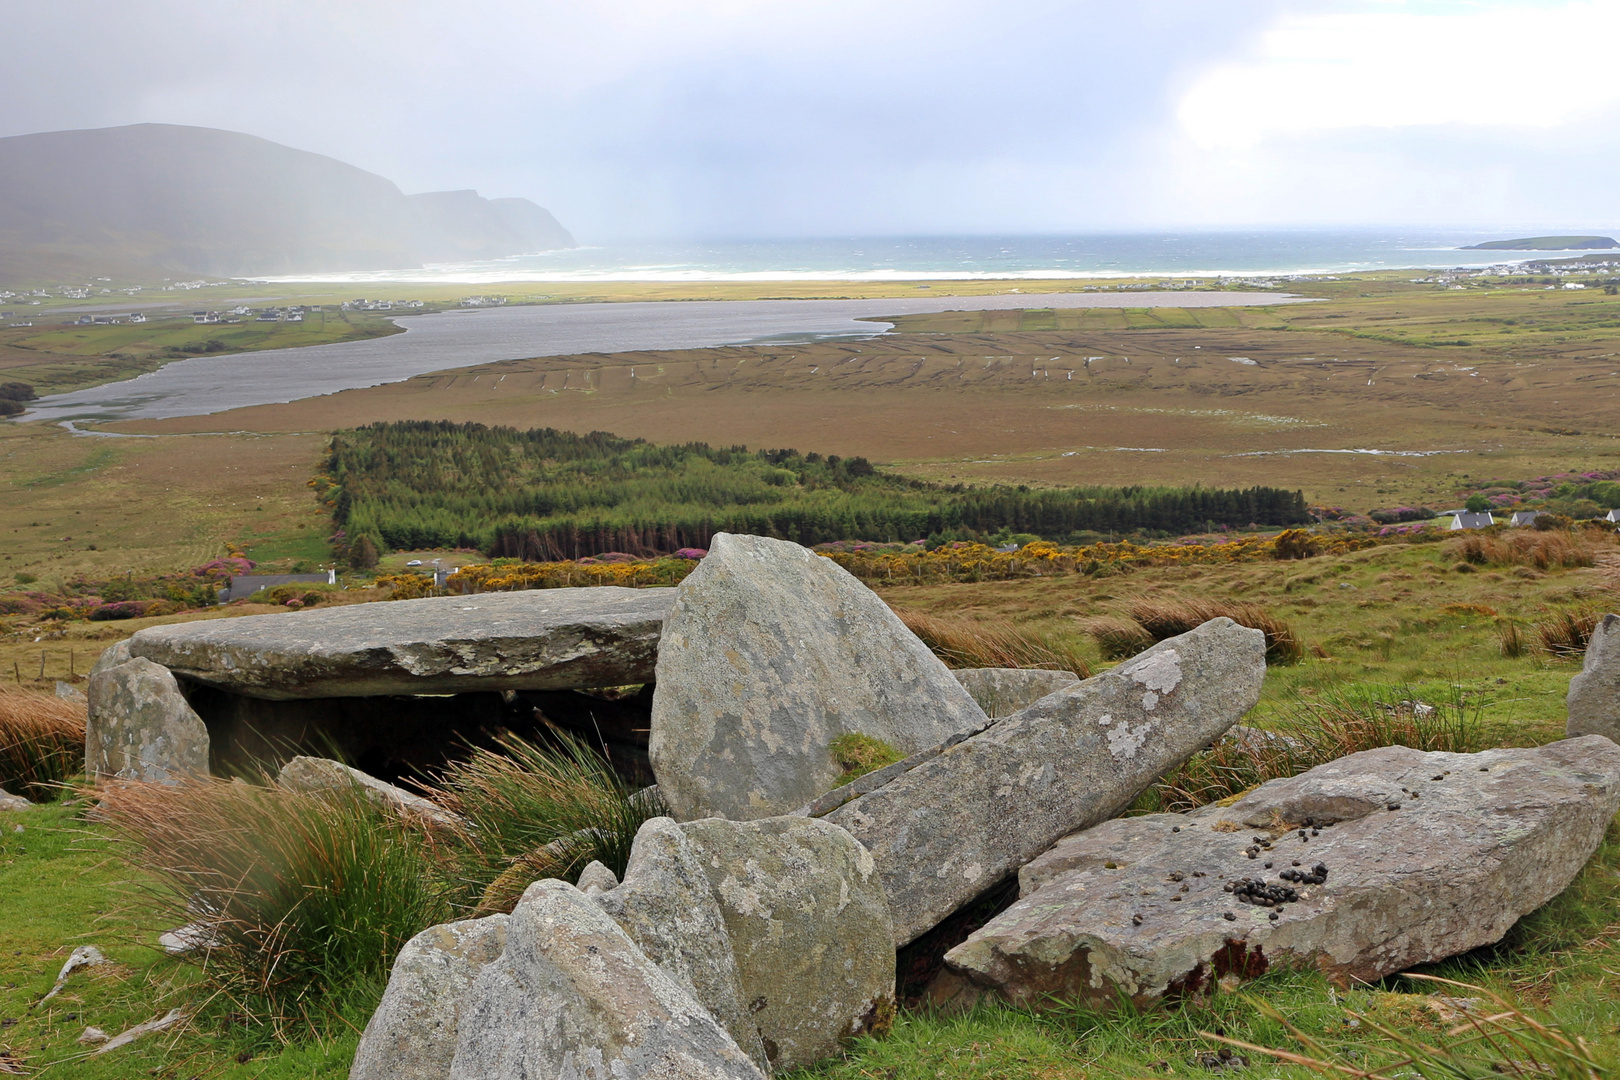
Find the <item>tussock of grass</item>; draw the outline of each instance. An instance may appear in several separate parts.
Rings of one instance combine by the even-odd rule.
[[[1109,660],[1120,660],[1128,658],[1152,646],[1156,640],[1141,625],[1132,620],[1110,616],[1101,616],[1083,621],[1082,628],[1095,641],[1104,657]]]
[[[1273,665],[1297,664],[1304,656],[1304,647],[1287,622],[1273,615],[1263,605],[1196,599],[1161,601],[1142,599],[1131,604],[1128,615],[1138,625],[1149,644],[1185,633],[1212,619],[1224,616],[1245,627],[1261,630],[1265,634],[1267,663]],[[1135,641],[1143,641],[1142,637],[1132,637],[1122,620],[1092,620],[1088,629],[1100,646],[1116,658],[1135,654],[1121,651]]]
[[[1295,775],[1349,754],[1384,746],[1399,745],[1425,751],[1476,752],[1487,747],[1478,707],[1465,703],[1459,694],[1447,701],[1426,704],[1409,688],[1362,686],[1325,691],[1313,697],[1298,696],[1266,730],[1245,728],[1227,736],[1210,749],[1196,754],[1137,798],[1133,813],[1182,812],[1239,794],[1267,780]]]
[[[831,741],[829,748],[832,755],[843,771],[837,786],[841,786],[873,771],[902,760],[902,756],[898,750],[887,742],[860,733],[850,733],[839,736]]]
[[[210,948],[186,955],[202,968],[206,983],[244,1016],[265,1025],[280,1038],[316,1026],[357,999],[376,1000],[398,950],[415,932],[454,916],[454,897],[442,869],[448,855],[431,836],[372,804],[357,788],[311,794],[271,785],[209,779],[173,784],[110,784],[90,793],[100,802],[93,815],[133,850],[128,858],[155,878],[154,908],[165,923],[154,931],[200,921],[214,939]]]
[[[25,689],[0,689],[0,788],[37,802],[57,799],[66,781],[82,771],[86,721],[85,706],[46,693]]]
[[[1590,567],[1595,566],[1595,552],[1591,541],[1583,535],[1568,531],[1540,531],[1527,530],[1501,535],[1470,535],[1448,543],[1442,549],[1445,557],[1476,565],[1501,566],[1530,566],[1536,569]]]
[[[947,617],[896,610],[903,623],[951,668],[1001,667],[1006,668],[1035,668],[1070,671],[1086,679],[1091,673],[1088,663],[1072,642],[1056,634],[998,619],[983,619],[964,616]]]
[[[1577,660],[1583,657],[1588,643],[1601,615],[1594,612],[1579,613],[1562,612],[1536,624],[1536,633],[1541,649],[1556,658]]]
[[[1531,648],[1530,642],[1522,626],[1510,619],[1501,619],[1497,623],[1499,653],[1505,658],[1519,658],[1526,654]]]

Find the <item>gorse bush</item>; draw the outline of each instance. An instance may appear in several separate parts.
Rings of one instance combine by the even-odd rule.
[[[334,435],[324,473],[313,482],[318,496],[330,507],[353,560],[387,548],[476,547],[492,555],[535,561],[575,558],[613,551],[642,555],[691,547],[705,548],[716,531],[752,533],[812,544],[858,537],[908,541],[941,533],[977,537],[1005,530],[1056,539],[1080,532],[1184,532],[1219,526],[1303,524],[1308,518],[1302,493],[1262,487],[1241,490],[1096,487],[1042,490],[1019,487],[972,488],[937,485],[879,471],[863,458],[689,443],[662,446],[600,432],[581,435],[550,429],[521,430],[442,422],[380,423]]]
[[[941,659],[951,668],[1001,667],[1006,668],[1038,668],[1073,672],[1083,678],[1090,677],[1089,665],[1072,642],[1057,634],[1027,626],[1019,626],[1004,620],[982,619],[963,616],[941,616],[897,610],[900,620]]]
[[[0,690],[0,788],[35,801],[53,801],[62,793],[63,784],[83,770],[86,727],[86,714],[84,706],[38,691],[19,689]]]
[[[1244,792],[1268,780],[1292,776],[1347,755],[1379,747],[1399,745],[1423,751],[1476,752],[1487,747],[1480,718],[1481,706],[1464,700],[1459,691],[1446,701],[1425,702],[1409,688],[1368,686],[1331,690],[1294,699],[1266,729],[1238,728],[1208,750],[1197,753],[1142,794],[1132,808],[1138,813],[1183,812]]]

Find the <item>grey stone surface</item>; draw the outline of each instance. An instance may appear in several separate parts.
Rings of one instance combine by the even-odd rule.
[[[1020,900],[946,955],[947,973],[935,986],[936,1002],[966,1004],[985,993],[1040,1007],[1050,995],[1105,1007],[1125,996],[1143,1004],[1171,993],[1191,993],[1224,976],[1251,977],[1273,966],[1318,968],[1341,982],[1376,979],[1497,941],[1522,917],[1561,892],[1591,856],[1620,805],[1620,746],[1588,735],[1538,748],[1451,755],[1392,746],[1351,755],[1292,778],[1268,782],[1229,807],[1113,820],[1068,837],[1022,870]],[[1277,905],[1225,887],[1247,879],[1295,890],[1298,899]],[[1283,878],[1318,868],[1326,867],[1325,880]]]
[[[845,831],[818,819],[779,817],[738,823],[717,817],[683,824],[681,828],[699,850],[701,862],[722,913],[736,963],[744,1007],[757,1026],[769,1061],[778,1071],[805,1066],[839,1052],[846,1038],[871,1030],[885,1030],[893,1016],[895,967],[892,925],[881,882],[870,854]]]
[[[1257,701],[1265,670],[1263,634],[1220,618],[1157,645],[1117,667],[1051,695],[924,762],[885,785],[832,811],[825,819],[845,827],[871,851],[881,872],[893,913],[897,944],[905,944],[1010,875],[1068,832],[1113,817],[1158,777],[1219,738]]]
[[[1566,732],[1570,737],[1598,733],[1620,744],[1620,615],[1606,614],[1597,624],[1588,642],[1581,672],[1572,677],[1566,700],[1568,711]]]
[[[660,791],[678,821],[717,815],[743,821],[787,813],[832,788],[841,774],[829,745],[840,734],[860,733],[885,741],[907,756],[936,746],[955,732],[983,724],[984,713],[945,667],[876,595],[832,561],[788,541],[721,533],[714,536],[707,556],[678,589],[659,650],[649,750]]]
[[[126,662],[132,658],[129,648],[129,642],[127,638],[103,650],[87,675],[87,679],[101,672]]]
[[[424,818],[439,824],[452,826],[462,824],[463,819],[429,800],[332,759],[303,756],[290,758],[277,774],[277,784],[292,790],[317,793],[357,787],[375,804],[402,814]]]
[[[426,598],[151,627],[138,632],[129,641],[130,654],[163,664],[185,677],[251,697],[293,699],[507,690],[541,690],[632,684],[651,679],[662,624],[675,590],[592,587]]]
[[[1048,695],[1080,681],[1080,677],[1075,672],[1037,669],[999,668],[955,669],[953,674],[990,718],[1005,718]]]
[[[86,730],[86,769],[92,776],[170,783],[189,775],[208,776],[210,738],[205,726],[183,697],[169,669],[139,657],[114,666],[100,667],[91,675],[88,686],[88,720]]]
[[[7,811],[27,810],[33,808],[34,804],[26,798],[8,793],[4,789],[0,789],[0,812]]]
[[[505,953],[476,976],[461,1013],[456,1050],[449,1074],[451,1080],[631,1080],[641,1077],[674,1080],[762,1080],[763,1073],[687,990],[653,963],[597,904],[564,881],[544,880],[531,884],[509,919]]]
[[[55,695],[59,698],[69,701],[83,703],[87,700],[85,693],[73,684],[58,680],[55,685]]]
[[[581,872],[576,883],[581,892],[591,895],[593,890],[600,892],[610,891],[619,885],[619,880],[611,869],[599,861],[591,861]]]
[[[446,1080],[455,1054],[459,1025],[469,991],[480,971],[498,959],[504,950],[509,916],[500,914],[480,919],[454,922],[430,927],[408,941],[395,960],[384,996],[364,1030],[351,1067],[350,1080]]]
[[[653,962],[691,993],[727,1031],[740,1048],[764,1070],[770,1068],[758,1028],[744,1008],[737,967],[725,921],[702,864],[700,850],[671,818],[661,817],[646,821],[636,835],[623,882],[618,887],[594,897]]]

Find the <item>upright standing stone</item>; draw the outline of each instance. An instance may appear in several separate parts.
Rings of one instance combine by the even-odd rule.
[[[1064,834],[1116,815],[1157,778],[1220,738],[1257,701],[1265,671],[1264,635],[1222,617],[1159,644],[1118,667],[1046,697],[826,815],[871,850],[881,872],[894,917],[897,944],[907,943],[1009,876]]]
[[[744,821],[787,813],[832,788],[842,774],[829,746],[836,737],[857,732],[880,740],[908,755],[932,748],[956,732],[980,726],[987,719],[967,691],[881,600],[842,568],[798,545],[760,536],[716,534],[707,556],[679,588],[659,648],[649,750],[660,791],[678,821],[715,815]]]
[[[758,1027],[768,1059],[778,1071],[804,1066],[839,1053],[846,1038],[889,1026],[894,1008],[895,961],[892,926],[882,885],[871,855],[845,831],[822,821],[799,817],[780,817],[741,823],[713,817],[680,826],[699,851],[701,864],[721,908],[737,966],[744,1007]]]
[[[1044,697],[1079,682],[1081,677],[1074,672],[1042,669],[996,668],[976,668],[972,669],[958,669],[952,672],[990,718],[1006,717],[1034,703]]]
[[[1582,671],[1572,678],[1567,696],[1568,718],[1566,732],[1571,737],[1587,734],[1600,734],[1620,744],[1620,615],[1607,614],[1597,623],[1587,645]]]
[[[648,957],[694,996],[762,1069],[770,1069],[757,1026],[744,1009],[737,968],[726,924],[702,864],[700,849],[673,820],[663,817],[647,820],[637,833],[622,884],[593,895],[599,905],[624,929]],[[583,874],[580,889],[592,896]]]
[[[209,773],[209,735],[203,723],[184,698],[171,671],[142,657],[94,671],[89,682],[89,702],[86,732],[86,769],[93,776],[109,776],[125,780],[174,782],[188,775],[205,776]]]
[[[595,902],[564,881],[544,880],[530,885],[508,921],[505,954],[477,974],[462,1012],[449,1080],[533,1080],[556,1077],[571,1080],[763,1080],[763,1074],[692,995],[650,960]]]
[[[456,1051],[458,1027],[470,987],[484,967],[498,959],[504,949],[509,915],[501,914],[429,927],[408,941],[395,960],[384,996],[365,1029],[350,1070],[349,1080],[446,1080]]]

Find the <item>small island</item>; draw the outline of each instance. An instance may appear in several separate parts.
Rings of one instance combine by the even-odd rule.
[[[1613,238],[1601,236],[1547,236],[1485,242],[1465,247],[1460,250],[1509,250],[1542,251],[1604,249],[1620,248],[1620,243]]]

